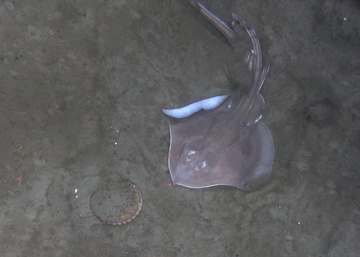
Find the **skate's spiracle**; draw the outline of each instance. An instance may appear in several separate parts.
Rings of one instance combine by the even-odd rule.
[[[139,213],[142,207],[142,197],[140,189],[135,185],[130,182],[126,181],[122,181],[118,182],[112,179],[108,179],[103,183],[100,186],[93,194],[90,199],[90,207],[93,212],[99,219],[108,224],[115,225],[120,225],[128,223],[134,220]]]

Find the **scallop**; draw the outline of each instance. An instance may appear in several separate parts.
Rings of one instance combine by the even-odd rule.
[[[128,181],[122,181],[118,182],[112,179],[108,179],[100,185],[98,189],[93,193],[90,199],[90,205],[91,209],[95,216],[104,222],[108,224],[115,225],[122,225],[130,222],[136,218],[140,212],[143,203],[142,196],[140,189],[134,184]]]

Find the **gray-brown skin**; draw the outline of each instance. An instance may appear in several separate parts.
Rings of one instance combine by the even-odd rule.
[[[231,27],[214,15],[203,5],[197,1],[191,1],[192,5],[211,22],[214,26],[220,30],[233,46],[235,47],[241,32],[244,28],[252,40],[253,48],[248,57],[248,68],[251,75],[251,87],[242,97],[236,89],[218,108],[208,111],[202,110],[186,118],[171,120],[170,129],[171,140],[169,154],[169,167],[172,179],[175,184],[191,188],[201,188],[222,185],[227,185],[246,190],[263,183],[269,179],[271,172],[274,153],[273,142],[270,131],[264,123],[260,122],[265,101],[259,92],[264,82],[269,69],[269,63],[262,67],[262,56],[259,41],[255,32],[246,21],[236,14],[232,15]]]

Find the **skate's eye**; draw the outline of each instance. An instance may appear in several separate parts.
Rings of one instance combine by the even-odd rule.
[[[192,161],[194,159],[195,155],[195,151],[191,150],[191,152],[190,150],[185,158],[185,161],[188,162]]]
[[[199,163],[198,163],[195,168],[196,172],[197,171],[204,169],[206,167],[206,163],[207,162],[203,161]]]

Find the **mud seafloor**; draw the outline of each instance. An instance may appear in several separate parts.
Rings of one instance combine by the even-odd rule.
[[[301,1],[205,1],[206,5],[223,19],[229,20],[231,12],[239,13],[254,27],[260,39],[265,60],[271,62],[271,69],[262,91],[266,104],[262,120],[271,130],[275,145],[275,156],[271,179],[266,185],[250,193],[228,187],[219,187],[195,190],[171,185],[167,164],[169,133],[167,121],[160,108],[174,108],[208,97],[229,92],[226,69],[233,66],[233,51],[224,38],[185,1],[120,1],[1,1],[0,6],[0,118],[1,124],[0,149],[0,255],[4,257],[33,256],[262,256],[356,257],[360,252],[360,150],[360,61],[360,10],[358,1],[311,0]],[[89,199],[100,183],[110,177],[131,181],[141,189],[143,198],[142,210],[135,220],[123,226],[106,225],[95,217],[90,208]]]

